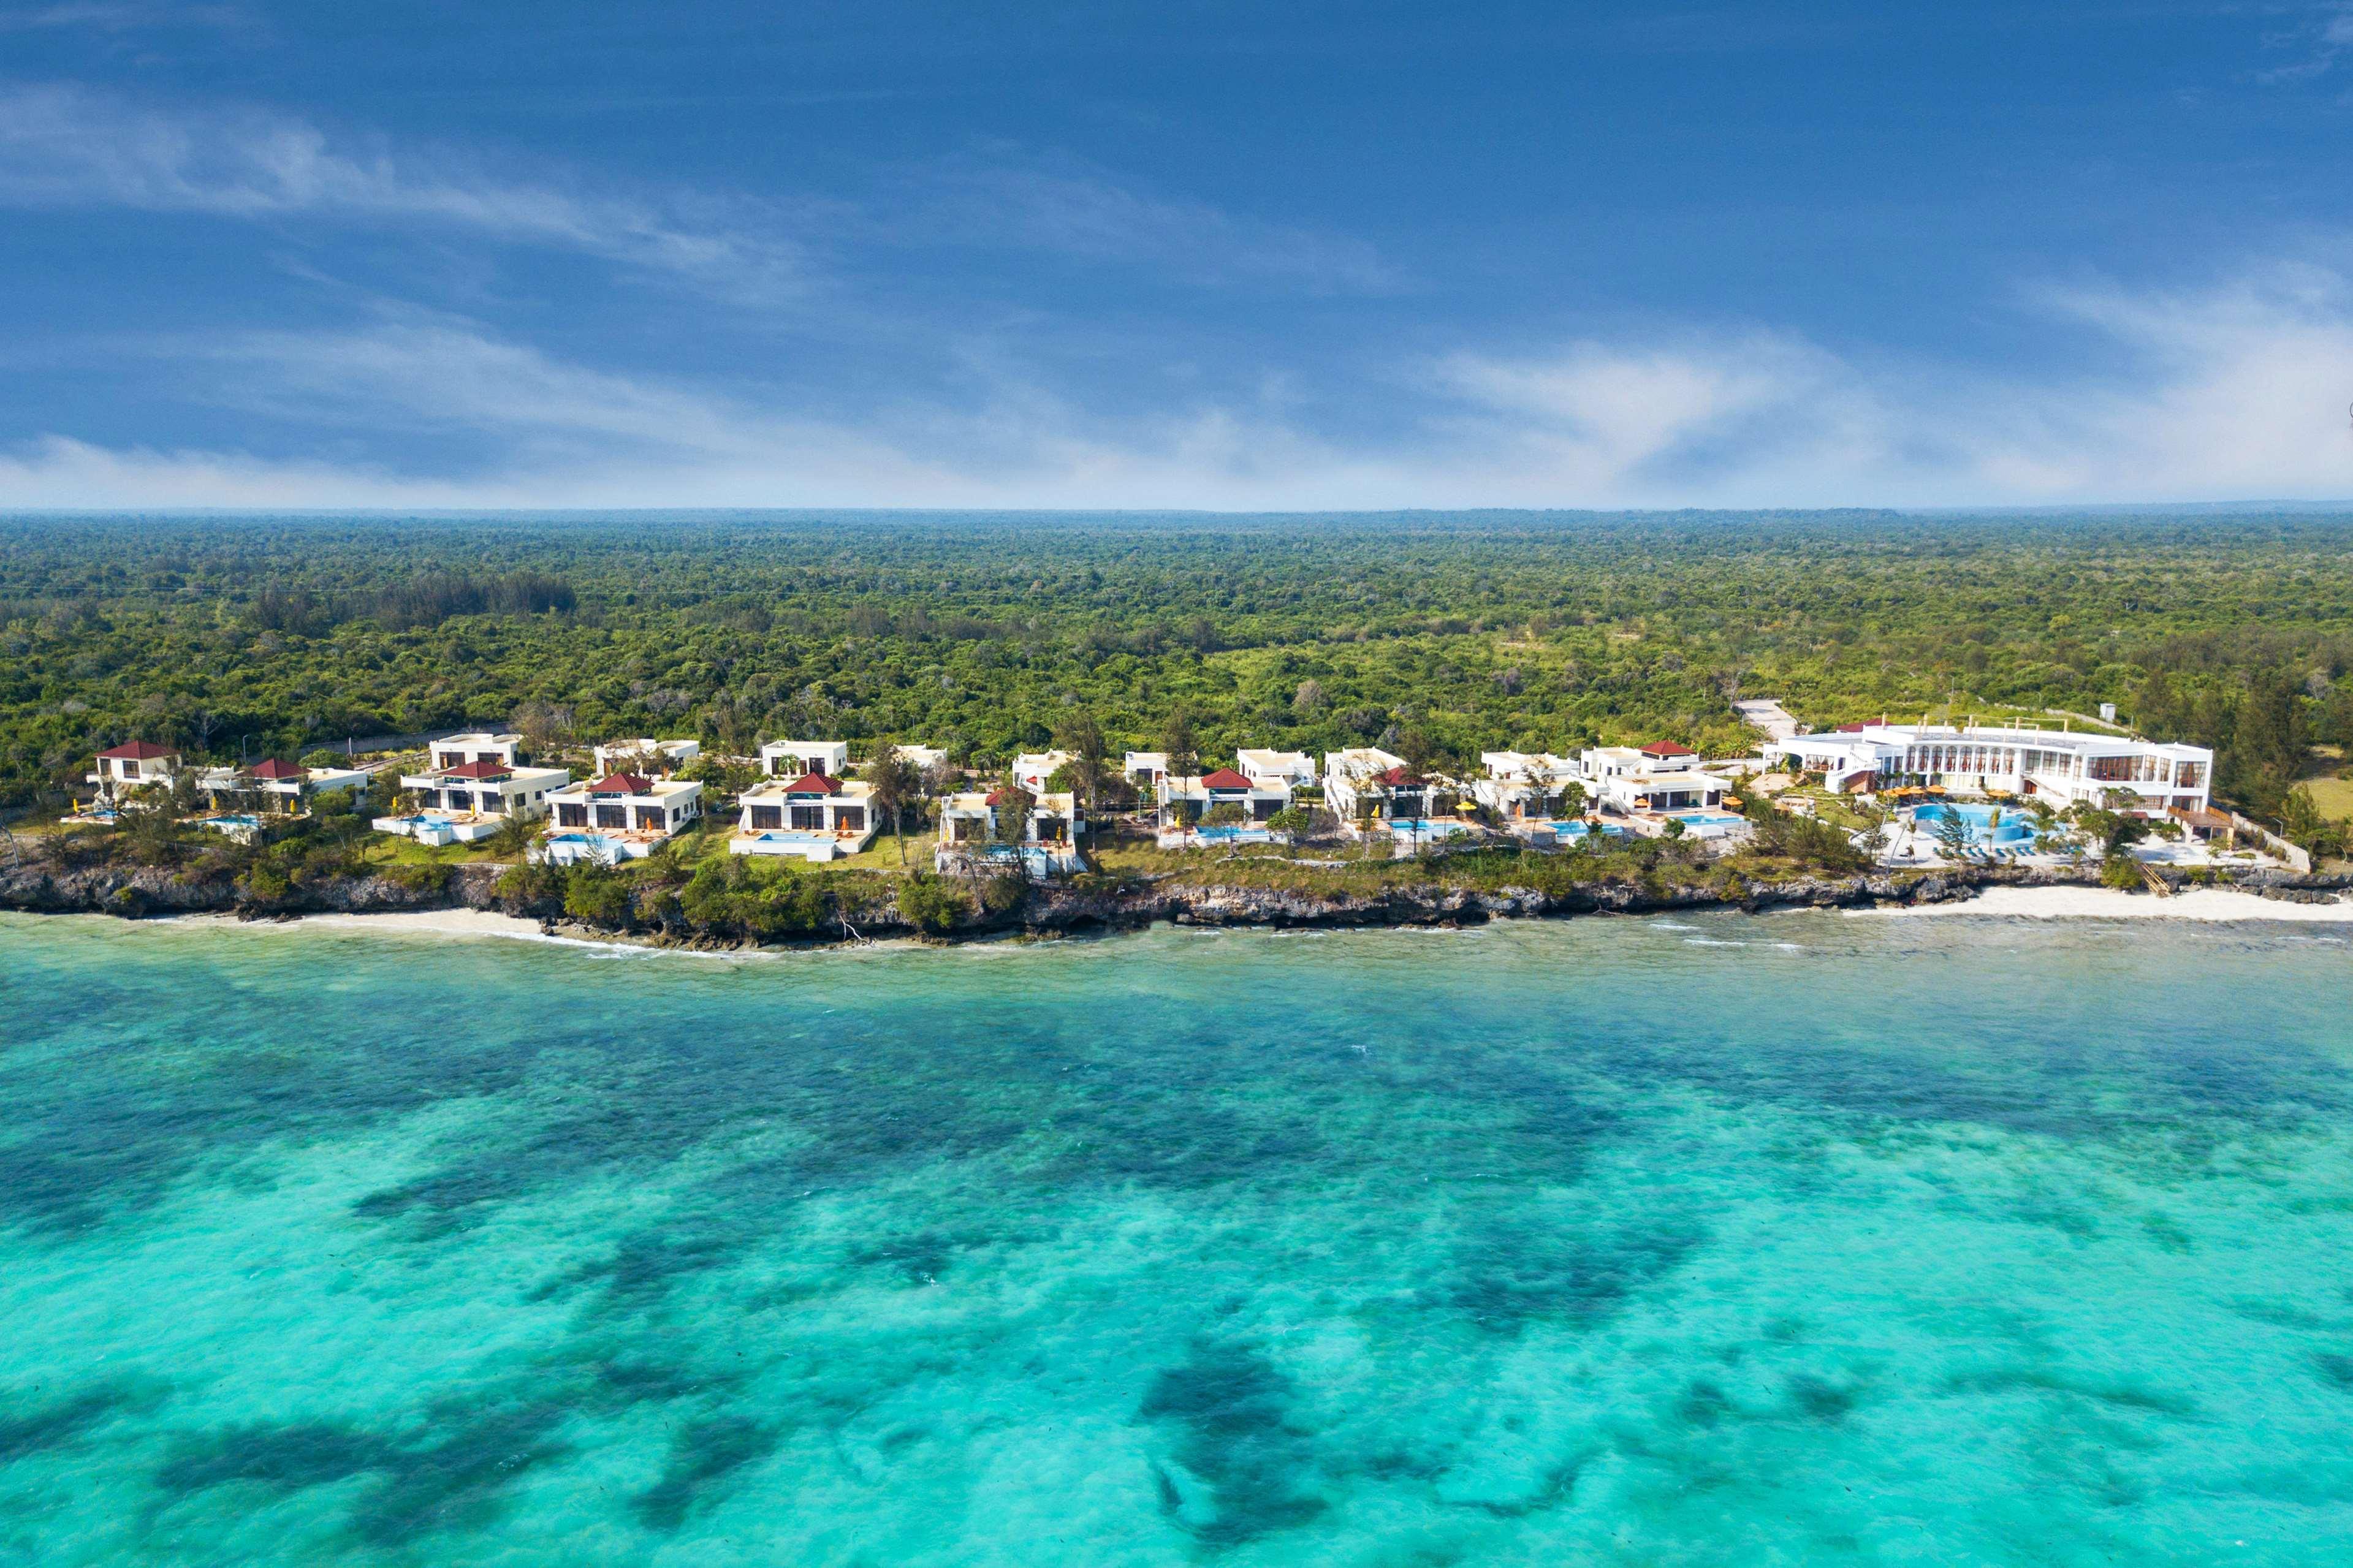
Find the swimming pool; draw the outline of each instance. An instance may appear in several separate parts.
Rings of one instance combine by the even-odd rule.
[[[1208,844],[1263,843],[1273,841],[1274,834],[1262,826],[1231,824],[1203,826],[1191,830],[1191,837],[1197,841]]]
[[[407,815],[374,818],[371,825],[377,830],[409,837],[428,847],[440,847],[455,841],[470,841],[487,837],[497,831],[498,822],[491,819],[459,820],[440,812],[422,811]]]
[[[2038,834],[2032,816],[2018,807],[1954,803],[1928,803],[1912,808],[1911,816],[1916,829],[1934,837],[1938,823],[1950,817],[1967,824],[1972,847],[1999,849],[2024,849],[2031,847]]]
[[[1557,839],[1575,839],[1584,837],[1597,831],[1595,825],[1582,819],[1553,820],[1549,825]],[[1607,837],[1624,837],[1626,831],[1621,826],[1604,824],[1599,826],[1598,831]]]
[[[1406,837],[1438,838],[1462,835],[1468,832],[1467,826],[1457,821],[1414,818],[1392,819],[1388,826],[1394,835]]]

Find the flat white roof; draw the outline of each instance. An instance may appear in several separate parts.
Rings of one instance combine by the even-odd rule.
[[[2158,754],[2187,760],[2209,760],[2211,750],[2182,742],[2157,742],[2136,738],[2084,731],[2000,726],[1869,725],[1861,730],[1823,731],[1795,736],[1770,744],[1778,747],[1817,751],[1860,748],[1903,748],[1916,745],[1982,743],[2110,755]]]

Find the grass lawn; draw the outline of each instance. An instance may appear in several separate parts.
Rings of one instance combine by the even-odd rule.
[[[437,865],[448,866],[477,863],[500,863],[502,858],[484,842],[434,847],[424,845],[411,839],[388,834],[372,834],[361,849],[361,858],[367,863],[382,865]]]
[[[2301,783],[2323,816],[2334,820],[2353,820],[2353,780],[2329,774],[2307,778]]]

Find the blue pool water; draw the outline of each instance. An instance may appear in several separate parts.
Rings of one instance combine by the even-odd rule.
[[[1581,838],[1595,830],[1594,825],[1584,819],[1555,820],[1551,825],[1557,837],[1566,839]],[[1623,826],[1613,824],[1602,824],[1598,830],[1605,836],[1626,837],[1626,830]]]
[[[1948,817],[1957,817],[1969,826],[1971,843],[1987,847],[2031,847],[2037,835],[2033,816],[2021,807],[1961,803],[1926,803],[1913,808],[1913,820],[1933,835],[1935,823]]]
[[[2347,1031],[2348,928],[1804,914],[1517,923],[1422,933],[1160,931],[1099,941],[713,955],[295,925],[0,918],[0,1562],[51,1568],[850,1565],[1737,1564],[2305,1565],[2353,1561],[2353,1036]]]
[[[1209,844],[1230,843],[1260,843],[1271,841],[1273,836],[1271,831],[1261,826],[1229,824],[1198,826],[1192,830],[1192,837],[1198,841]]]
[[[1745,819],[1736,815],[1729,813],[1699,810],[1677,812],[1670,814],[1688,824],[1698,826],[1728,826],[1740,825]]]

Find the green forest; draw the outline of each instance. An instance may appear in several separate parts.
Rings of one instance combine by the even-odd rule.
[[[1117,747],[1152,744],[1181,711],[1212,760],[1249,743],[1314,751],[1409,736],[1428,755],[1469,765],[1480,751],[1672,738],[1712,752],[1750,749],[1728,700],[1770,695],[1815,726],[1869,717],[2094,712],[2105,701],[2150,734],[2216,745],[2223,794],[2265,817],[2294,816],[2312,796],[2290,795],[2353,738],[2353,518],[2330,514],[1472,513],[1320,516],[844,513],[527,517],[19,517],[0,521],[0,804],[60,799],[102,745],[150,738],[226,761],[488,721],[556,740],[691,734],[733,751],[783,734],[941,743],[986,766],[1091,715]]]

